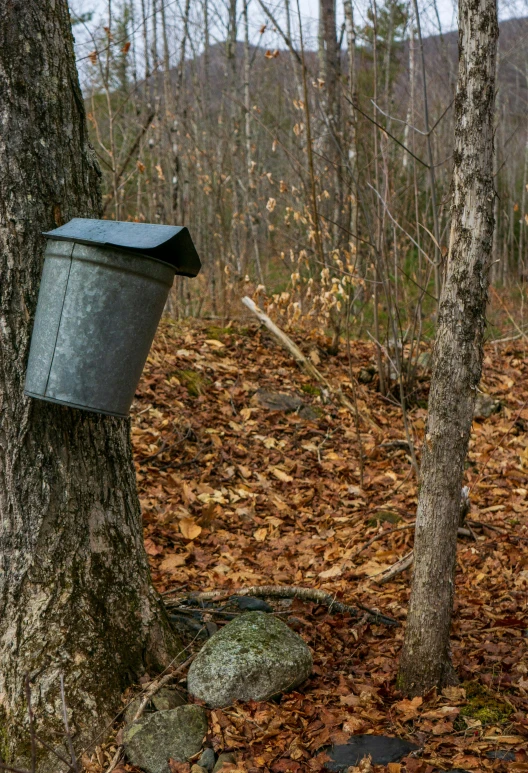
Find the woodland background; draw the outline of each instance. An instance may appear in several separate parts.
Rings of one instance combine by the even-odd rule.
[[[277,320],[285,324],[299,321],[335,335],[371,336],[377,343],[382,392],[387,391],[400,369],[393,348],[431,334],[449,236],[454,94],[457,64],[457,32],[442,32],[441,7],[397,0],[358,6],[320,0],[318,32],[296,3],[242,2],[111,0],[103,5],[78,4],[73,15],[81,80],[88,107],[93,143],[103,172],[106,218],[188,225],[205,266],[198,281],[178,280],[171,308],[173,316],[229,317],[240,312],[239,296],[257,291]],[[493,281],[520,310],[515,323],[523,327],[523,287],[526,272],[528,221],[527,18],[514,18],[501,23],[496,120],[496,189]],[[411,345],[403,375],[412,385],[420,346]]]
[[[346,0],[340,8],[321,0],[318,36],[296,3],[131,0],[95,9],[78,4],[73,17],[78,59],[93,144],[102,170],[106,218],[188,225],[202,259],[203,271],[195,281],[178,278],[133,410],[133,438],[148,552],[156,586],[165,593],[273,584],[309,585],[382,611],[404,622],[409,598],[409,571],[380,584],[380,575],[412,548],[417,481],[429,386],[430,347],[449,236],[454,94],[457,69],[457,33],[441,30],[438,6],[388,0],[359,7]],[[213,746],[238,751],[241,770],[318,771],[317,750],[352,733],[379,732],[410,737],[424,747],[423,758],[403,760],[406,771],[427,773],[439,768],[526,770],[528,671],[525,661],[527,566],[526,498],[528,490],[525,289],[528,276],[528,18],[501,22],[496,127],[494,260],[482,391],[492,396],[492,410],[476,415],[465,476],[471,491],[470,536],[460,537],[452,653],[462,686],[409,701],[396,691],[395,676],[403,629],[358,624],[315,605],[294,603],[287,618],[315,650],[314,675],[301,692],[276,702],[212,712]],[[245,314],[239,299],[251,294],[296,341],[329,382],[353,400],[356,414],[341,407],[323,387],[298,369],[270,335]],[[300,399],[296,410],[270,411],[257,397],[262,389]],[[116,750],[111,741],[85,761],[87,770],[103,771]]]

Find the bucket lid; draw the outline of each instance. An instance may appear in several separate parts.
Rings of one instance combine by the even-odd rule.
[[[82,243],[91,245],[112,247],[136,254],[140,254],[171,265],[177,274],[190,277],[196,276],[201,268],[201,262],[187,227],[130,222],[79,218],[74,218],[64,225],[43,234],[48,238]]]

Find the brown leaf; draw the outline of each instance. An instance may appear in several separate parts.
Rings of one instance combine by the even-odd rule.
[[[277,467],[272,467],[271,470],[272,474],[279,480],[283,482],[291,482],[294,480],[293,477],[288,474],[279,468]]]
[[[171,573],[176,568],[184,566],[186,561],[189,557],[189,554],[172,554],[168,556],[161,562],[160,566],[160,570]]]
[[[394,709],[403,715],[402,720],[405,722],[418,716],[419,712],[418,710],[423,703],[423,697],[417,696],[411,700],[405,699],[395,704]]]
[[[466,697],[466,691],[463,687],[449,686],[442,689],[442,695],[452,702],[456,703],[465,701]]]
[[[186,539],[193,540],[199,536],[202,531],[202,527],[198,525],[194,519],[190,518],[182,518],[179,522],[179,528],[182,534]]]
[[[169,767],[170,773],[190,773],[191,767],[189,763],[185,762],[178,762],[172,759],[169,759]]]
[[[163,549],[154,543],[151,539],[147,538],[145,541],[145,549],[148,555],[155,556],[159,555],[163,553]]]

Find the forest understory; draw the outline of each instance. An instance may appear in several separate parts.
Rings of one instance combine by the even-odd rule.
[[[328,340],[305,332],[293,338],[332,384],[351,397],[351,375],[357,385],[361,449],[353,413],[329,401],[266,330],[253,323],[164,322],[158,331],[133,408],[133,442],[144,521],[146,547],[156,587],[169,603],[190,593],[217,590],[228,594],[252,586],[293,586],[324,590],[340,601],[377,610],[404,625],[410,590],[409,569],[380,584],[382,573],[412,550],[417,488],[398,401],[379,395],[373,343],[355,341],[337,357],[327,355]],[[430,773],[434,770],[528,770],[528,665],[526,661],[528,566],[528,448],[528,369],[525,338],[520,339],[486,346],[481,390],[495,400],[496,413],[474,420],[464,484],[470,488],[469,531],[459,537],[452,653],[461,685],[411,700],[403,699],[396,686],[397,665],[404,627],[372,624],[363,609],[355,618],[310,601],[271,602],[280,616],[304,638],[314,653],[314,671],[308,683],[277,701],[241,704],[209,713],[210,740],[216,751],[236,751],[240,771],[319,771],[325,763],[324,748],[357,733],[395,735],[414,741],[423,751],[389,766],[389,772]],[[425,425],[429,373],[423,369],[408,412],[418,459]],[[192,619],[196,631],[186,630],[189,652],[202,645],[206,624],[221,626],[226,618],[210,609]],[[93,773],[104,772],[116,749],[111,740],[97,749],[86,769]],[[270,393],[296,397],[287,410],[270,410]],[[124,762],[115,771],[136,771]]]

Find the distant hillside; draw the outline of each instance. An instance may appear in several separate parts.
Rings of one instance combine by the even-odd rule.
[[[503,21],[500,25],[499,62],[499,100],[508,105],[508,110],[512,115],[525,112],[527,95],[526,47],[528,40],[528,17]],[[431,101],[445,102],[451,99],[456,81],[458,52],[458,32],[452,31],[444,34],[427,37],[423,40],[428,83],[431,88]],[[253,93],[275,95],[277,107],[285,93],[290,90],[292,83],[290,61],[291,55],[287,49],[280,49],[274,58],[267,58],[265,47],[251,47],[251,87]],[[228,63],[225,43],[217,43],[209,49],[208,86],[207,90],[213,111],[219,106],[232,65]],[[393,89],[393,102],[398,110],[407,102],[409,87],[409,43],[407,39],[395,54],[400,66],[400,71]],[[206,78],[205,60],[203,54],[186,61],[185,70],[186,91],[193,100],[192,83]],[[240,88],[240,98],[242,102],[243,42],[238,42],[235,51],[235,67]],[[369,50],[359,45],[357,51],[357,64],[359,69],[371,66]],[[420,101],[421,81],[418,44],[415,40],[415,71],[417,100]],[[305,51],[305,58],[309,70],[315,74],[318,67],[316,51]],[[163,94],[160,81],[157,85],[154,77],[149,82],[149,92]],[[176,82],[178,72],[174,68],[171,72],[171,79]],[[343,52],[343,72],[346,72],[346,52]]]

